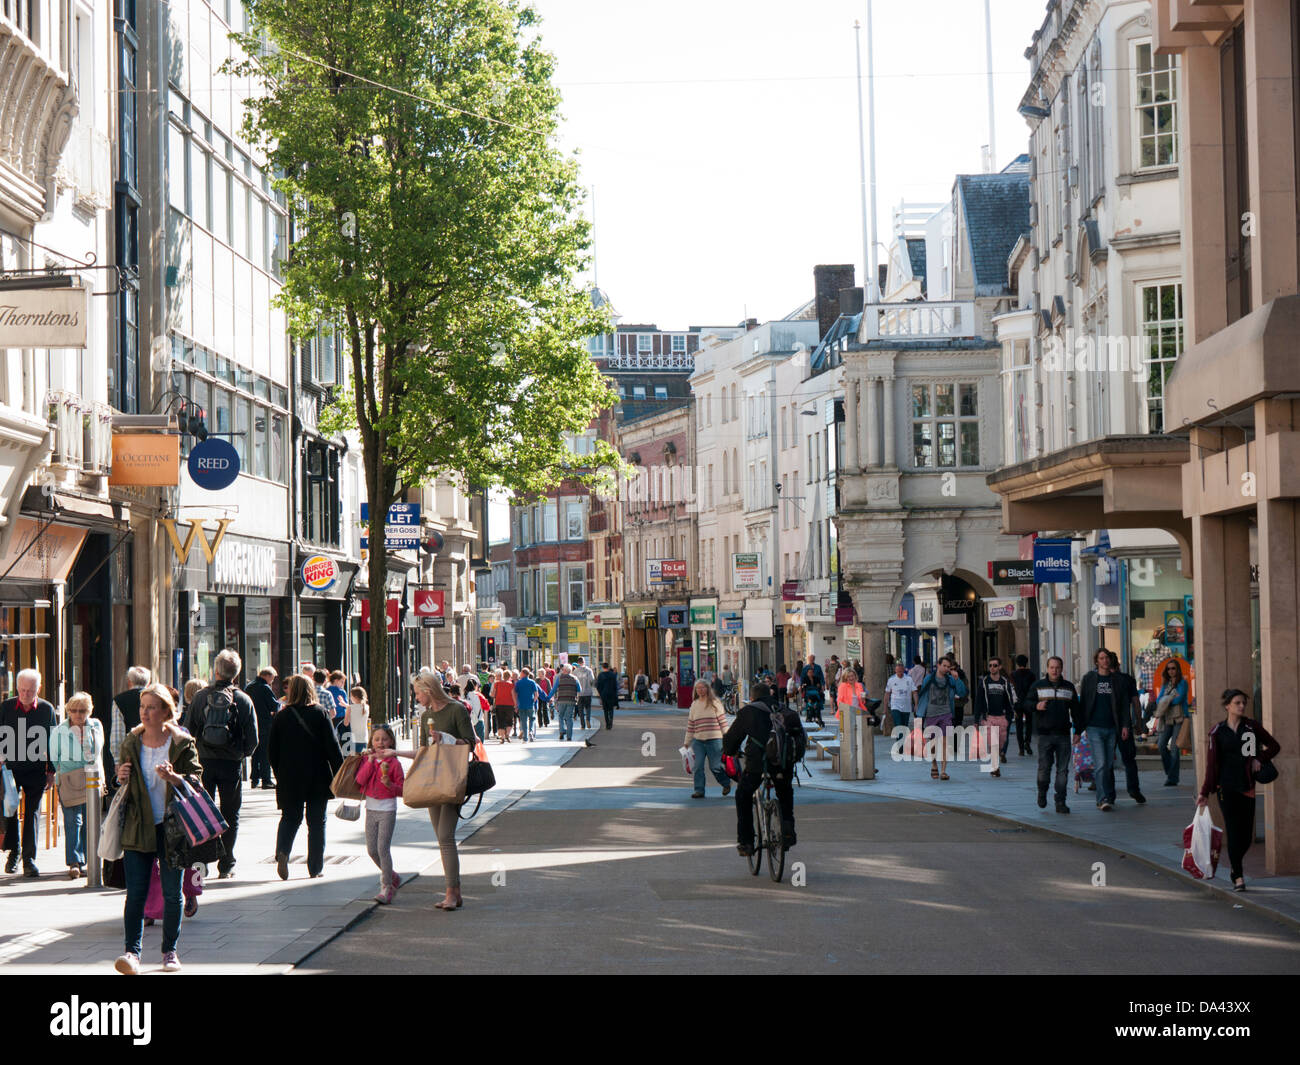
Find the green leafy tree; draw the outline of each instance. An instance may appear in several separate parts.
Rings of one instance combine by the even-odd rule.
[[[295,225],[281,299],[295,336],[310,336],[321,320],[339,324],[351,359],[351,383],[321,418],[325,431],[358,430],[361,441],[369,501],[369,600],[372,619],[385,617],[384,521],[389,507],[413,488],[445,475],[472,489],[494,486],[525,493],[544,490],[577,464],[565,435],[584,431],[597,411],[615,400],[588,356],[583,340],[610,327],[576,279],[588,259],[589,227],[581,216],[576,164],[555,148],[560,99],[551,80],[555,61],[539,44],[533,10],[515,0],[250,0],[250,31],[239,38],[249,58],[230,67],[253,81],[257,95],[246,104],[245,133],[264,147],[293,209]],[[387,640],[368,641],[373,714],[384,716]]]

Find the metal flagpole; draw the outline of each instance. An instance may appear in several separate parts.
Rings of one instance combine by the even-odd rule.
[[[860,24],[856,19],[854,25],[857,62],[857,95],[859,118],[861,197],[861,216],[863,251],[864,283],[867,303],[876,302],[871,285],[872,248],[868,222],[866,153],[862,88],[862,66],[861,57]]]

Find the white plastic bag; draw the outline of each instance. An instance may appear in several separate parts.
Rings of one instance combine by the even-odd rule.
[[[15,780],[10,769],[6,765],[3,770],[3,814],[7,818],[16,816],[19,806],[19,795]]]
[[[693,748],[689,746],[684,746],[678,749],[682,759],[683,769],[687,775],[694,775],[696,760]]]
[[[123,858],[123,849],[121,838],[129,786],[124,784],[116,792],[100,827],[100,833],[97,853],[100,858],[106,861],[113,861]]]
[[[1184,831],[1184,847],[1183,868],[1197,879],[1211,879],[1215,876],[1222,843],[1222,830],[1215,826],[1207,807],[1199,806],[1192,822]]]

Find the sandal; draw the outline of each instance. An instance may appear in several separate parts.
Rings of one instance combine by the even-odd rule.
[[[939,772],[937,764],[932,764],[931,771],[931,779],[939,779]]]
[[[940,774],[939,779],[943,781],[948,781],[950,778],[948,773],[944,772]]]

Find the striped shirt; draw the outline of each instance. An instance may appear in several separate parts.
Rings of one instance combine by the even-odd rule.
[[[686,741],[698,740],[721,739],[727,730],[725,714],[720,705],[709,700],[697,699],[692,704],[689,711],[686,734]]]

